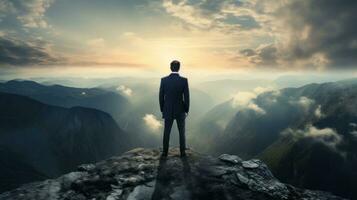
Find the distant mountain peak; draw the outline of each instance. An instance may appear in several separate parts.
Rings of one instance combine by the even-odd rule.
[[[137,148],[117,157],[113,157],[95,164],[87,164],[79,166],[78,170],[57,178],[25,185],[15,190],[1,194],[0,199],[103,199],[109,200],[118,199],[234,199],[256,200],[263,199],[343,199],[328,193],[301,189],[282,183],[275,178],[264,163],[256,159],[243,161],[237,156],[224,154],[217,158],[200,154],[188,149],[188,157],[181,159],[179,155],[179,149],[171,149],[168,159],[160,159],[160,151],[156,149]]]
[[[8,81],[4,84],[18,84],[30,86],[44,86],[34,81],[29,80],[15,79],[13,80]]]

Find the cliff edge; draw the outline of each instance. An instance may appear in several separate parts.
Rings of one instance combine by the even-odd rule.
[[[58,178],[27,184],[6,193],[0,194],[0,199],[9,199],[18,200],[22,199],[45,200],[49,199],[80,200],[91,199],[102,200],[128,200],[165,199],[169,200],[208,199],[236,199],[253,200],[287,199],[291,200],[300,199],[338,200],[344,199],[325,192],[301,189],[282,183],[274,177],[266,165],[261,161],[256,159],[244,161],[237,156],[224,154],[216,158],[189,150],[187,158],[180,158],[178,149],[171,149],[167,159],[160,159],[160,151],[156,149],[137,148],[118,156],[93,164],[80,165],[77,171],[69,173]]]

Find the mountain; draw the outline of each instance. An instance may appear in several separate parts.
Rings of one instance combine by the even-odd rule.
[[[50,177],[42,173],[26,161],[25,157],[21,153],[17,153],[2,146],[0,148],[0,157],[2,158],[0,161],[0,171],[1,169],[0,176],[0,193],[10,189],[13,189],[25,183],[31,182],[37,180],[42,180],[50,178]]]
[[[191,133],[190,140],[191,138],[191,145],[203,152],[211,153],[212,155],[217,153],[212,149],[212,145],[216,142],[216,137],[220,135],[225,129],[230,119],[234,116],[238,109],[232,106],[232,100],[229,100],[215,106],[201,117],[197,119],[190,131]]]
[[[273,172],[278,178],[291,184],[303,187],[319,189],[332,192],[348,198],[355,199],[356,197],[355,187],[357,183],[355,170],[356,164],[356,160],[355,153],[350,152],[343,154],[320,142],[317,142],[309,138],[304,138],[297,141],[291,138],[282,138],[270,146],[259,155],[259,157],[267,162],[268,166],[270,166]]]
[[[300,75],[285,75],[277,77],[274,81],[274,82],[278,88],[296,87],[300,87],[305,85],[308,84],[316,83],[333,82],[343,80],[348,78],[352,78],[355,76],[352,74],[344,74],[340,73],[328,74],[322,74],[318,75],[314,74],[308,74],[304,73]]]
[[[271,200],[275,199],[288,200],[342,200],[342,198],[324,192],[300,189],[287,184],[282,183],[275,178],[264,163],[257,159],[242,161],[238,156],[225,154],[217,158],[197,153],[189,149],[187,158],[180,159],[178,149],[172,149],[167,160],[159,159],[160,152],[156,149],[150,149],[138,148],[125,153],[121,156],[113,157],[95,164],[87,164],[79,166],[77,170],[58,178],[24,185],[12,191],[0,194],[0,199],[24,199],[28,200],[63,199],[69,200],[80,199],[104,199],[108,200],[117,199],[151,199],[155,200],[164,199],[204,200],[208,199],[217,200],[239,199],[250,200]]]
[[[337,194],[353,199],[357,198],[357,192],[353,189],[357,182],[357,174],[355,170],[357,166],[357,104],[357,79],[319,84],[311,84],[297,88],[289,88],[263,93],[252,99],[248,107],[239,110],[228,124],[224,132],[215,139],[216,151],[238,154],[244,158],[260,157],[271,167],[274,174],[282,180],[300,187],[330,191]]]
[[[95,162],[104,159],[128,149],[131,144],[130,137],[123,131],[120,128],[109,114],[95,109],[80,107],[65,108],[56,106],[48,105],[24,96],[6,93],[0,93],[0,154],[2,158],[0,168],[0,178],[1,191],[13,188],[27,182],[51,177],[55,177],[74,169],[78,165],[82,163]]]
[[[123,96],[118,93],[113,92],[98,88],[81,88],[67,87],[59,85],[52,85],[46,86],[33,81],[21,80],[14,80],[3,83],[0,83],[0,92],[3,92],[17,94],[27,96],[44,103],[63,107],[70,108],[76,106],[86,107],[101,110],[110,114],[119,122],[121,122],[123,118],[122,114],[129,105],[129,101]]]
[[[0,83],[0,91],[15,94],[24,95],[44,103],[69,108],[76,106],[94,108],[109,113],[118,123],[123,130],[131,133],[131,137],[135,138],[136,146],[153,147],[161,144],[161,129],[151,130],[143,119],[148,114],[153,114],[159,121],[161,117],[158,101],[158,91],[160,79],[120,78],[114,79],[96,79],[91,81],[104,84],[97,88],[77,88],[58,85],[43,85],[33,81],[21,80],[14,80],[3,83]],[[191,103],[190,122],[187,126],[195,126],[196,122],[193,122],[197,119],[213,106],[211,97],[202,91],[192,88],[191,91]],[[177,142],[178,138],[174,128],[172,136],[172,141]],[[129,94],[122,90],[123,88],[133,92]]]

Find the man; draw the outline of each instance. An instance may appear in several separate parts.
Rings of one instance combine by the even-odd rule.
[[[186,157],[185,150],[186,147],[185,142],[185,119],[189,111],[189,91],[188,82],[187,78],[181,77],[178,72],[180,68],[180,62],[175,60],[171,62],[170,67],[172,72],[170,75],[163,78],[161,80],[159,95],[160,110],[161,110],[164,121],[163,151],[162,156],[163,158],[167,157],[169,145],[169,141],[171,129],[173,124],[173,121],[176,120],[177,126],[179,131],[180,145],[180,149],[181,157]]]

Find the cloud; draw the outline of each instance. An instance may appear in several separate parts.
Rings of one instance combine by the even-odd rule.
[[[261,100],[264,105],[272,105],[278,102],[278,97],[280,97],[281,93],[281,91],[279,90],[272,90],[271,88],[270,92],[268,89],[268,92],[264,94],[263,98],[260,98],[260,102]]]
[[[145,116],[143,118],[144,121],[146,126],[152,131],[157,131],[163,126],[161,122],[157,119],[155,115],[151,114],[145,114]]]
[[[301,96],[297,102],[297,103],[305,109],[308,110],[310,107],[314,102],[314,100],[308,98],[308,97],[302,96],[302,98]]]
[[[45,28],[49,27],[48,23],[46,21],[44,16],[46,11],[54,1],[55,0],[28,0],[24,1],[20,0],[4,0],[0,2],[0,11],[4,11],[2,15],[0,17],[4,17],[7,15],[15,15],[17,20],[22,23],[23,26],[27,28]]]
[[[2,17],[3,18],[9,13],[14,13],[15,11],[15,9],[13,3],[10,1],[2,0],[4,1],[0,1],[0,22],[2,21]]]
[[[318,105],[315,111],[314,112],[314,113],[317,118],[321,118],[325,116],[324,115],[321,110],[321,105]]]
[[[263,115],[266,114],[266,111],[257,105],[257,104],[250,102],[247,106],[247,108],[255,111],[255,112]]]
[[[275,92],[279,93],[280,92],[275,90],[271,87],[261,87],[259,86],[255,88],[254,87],[253,92],[257,95],[267,92]]]
[[[350,124],[349,122],[349,126],[353,128],[357,128],[357,123],[355,123],[351,122]]]
[[[121,85],[115,90],[119,91],[127,96],[130,96],[128,97],[132,96],[133,92],[132,89],[131,89],[128,87],[124,85]]]
[[[23,41],[13,37],[0,36],[0,64],[5,66],[10,65],[20,66],[25,65],[42,65],[54,63],[58,61],[54,56],[52,56],[49,48],[47,43],[38,40],[34,41]]]
[[[260,107],[256,104],[255,105],[254,101],[259,94],[269,91],[272,91],[272,88],[268,87],[264,88],[265,87],[257,87],[251,92],[239,92],[237,93],[233,96],[231,104],[233,108],[235,108],[250,109],[255,111],[260,114],[266,114],[265,110]]]
[[[253,92],[239,92],[233,96],[232,105],[234,107],[243,106],[247,106],[251,101],[257,97],[257,96],[258,95]]]
[[[287,70],[292,69],[311,69],[318,70],[355,68],[357,59],[357,29],[355,25],[357,2],[353,0],[342,1],[336,0],[308,0],[304,1],[296,0],[264,0],[260,1],[249,1],[250,3],[242,9],[241,7],[236,8],[234,12],[247,13],[256,19],[264,32],[260,32],[265,35],[269,35],[274,39],[259,44],[254,48],[246,48],[240,49],[238,54],[237,59],[245,59],[257,67],[273,67]]]
[[[319,60],[327,65],[327,67],[338,68],[354,67],[357,60],[357,47],[354,45],[357,40],[357,28],[355,25],[355,20],[357,16],[357,2],[353,0],[347,0],[342,2],[338,0],[310,0],[304,1],[294,0],[290,0],[288,4],[277,13],[278,17],[282,19],[284,24],[289,31],[287,45],[288,59],[292,60],[305,59]]]
[[[163,0],[163,6],[166,12],[175,17],[182,20],[184,22],[197,28],[206,29],[212,28],[217,29],[221,31],[225,31],[238,32],[242,30],[248,30],[260,28],[260,24],[256,20],[254,16],[250,15],[250,13],[242,13],[232,12],[232,9],[237,9],[240,7],[244,7],[245,3],[243,1],[225,0],[209,0],[211,1],[203,0]]]
[[[254,103],[254,100],[257,96],[257,94],[253,92],[237,92],[239,93],[235,94],[232,100],[231,104],[233,108],[246,109],[250,109],[255,111],[260,114],[264,114],[266,113],[264,110]]]
[[[246,106],[254,99],[260,94],[266,92],[274,90],[270,87],[257,87],[252,90],[254,91],[248,92],[239,92],[233,95],[232,104],[233,107],[242,106]]]
[[[315,116],[318,120],[326,116],[325,115],[322,111],[322,107],[320,104],[316,104],[315,100],[309,98],[305,96],[300,96],[297,100],[296,97],[290,97],[293,98],[289,100],[289,104],[296,106],[300,109],[307,115]]]
[[[354,20],[357,16],[357,3],[353,0],[340,1],[335,0],[186,0],[136,1],[111,1],[104,5],[94,1],[79,1],[76,5],[61,3],[54,5],[54,0],[0,0],[0,20],[3,31],[9,30],[17,33],[23,42],[27,37],[42,37],[52,41],[59,55],[68,58],[61,64],[70,66],[75,65],[123,66],[128,67],[146,64],[150,67],[160,66],[157,62],[161,59],[166,63],[166,57],[179,56],[192,66],[201,67],[202,60],[209,59],[208,65],[212,68],[225,67],[230,69],[234,68],[257,69],[266,67],[287,70],[313,69],[320,70],[354,68],[357,60],[357,33]],[[93,30],[93,17],[101,23],[101,27],[112,27],[113,23],[117,24],[109,35],[105,28],[96,30],[97,34],[106,36],[105,40],[101,38],[85,39],[93,37],[88,30]],[[138,17],[126,19],[125,12],[118,12],[107,8],[116,6],[121,11],[126,9]],[[90,10],[96,7],[94,11],[103,14],[97,15],[92,15],[88,12],[73,12],[79,9]],[[81,22],[81,29],[71,29],[78,26],[79,20],[68,21],[67,18],[78,19],[87,19]],[[48,30],[51,21],[60,23]],[[145,30],[155,30],[155,36],[151,33]],[[118,16],[113,18],[109,16]]]
[[[209,17],[203,16],[200,12],[199,13],[197,8],[192,5],[188,5],[186,1],[178,1],[178,3],[173,2],[175,1],[169,0],[164,0],[163,2],[163,6],[167,12],[173,16],[178,18],[189,24],[193,25],[200,28],[206,28],[210,27],[213,22]]]
[[[249,62],[260,66],[272,66],[277,65],[278,55],[278,50],[274,45],[270,44],[266,45],[262,45],[258,47],[255,49],[244,49],[240,51],[240,55],[247,58]]]
[[[310,109],[312,105],[313,105],[315,101],[314,100],[304,96],[300,96],[302,97],[299,97],[299,99],[290,100],[289,103],[293,105],[296,105],[300,107],[307,113]]]
[[[28,38],[25,40],[20,39],[17,37],[7,35],[0,32],[0,67],[5,67],[12,66],[21,67],[44,66],[48,67],[53,66],[113,66],[138,67],[142,67],[146,64],[136,63],[117,62],[114,60],[96,60],[94,55],[90,56],[76,56],[65,54],[61,54],[58,52],[52,50],[52,44],[48,42],[41,39],[33,38]],[[89,45],[96,46],[96,49],[100,48],[102,42],[99,38],[95,40],[91,41],[87,44]],[[117,89],[128,96],[132,96],[132,90],[127,87]]]
[[[317,142],[320,142],[327,146],[332,148],[333,149],[337,150],[336,146],[342,142],[342,136],[338,134],[334,129],[328,128],[319,129],[314,126],[310,124],[303,129],[297,129],[297,130],[289,128],[285,130],[280,134],[285,135],[291,135],[295,137],[295,139],[308,138],[310,138]]]
[[[249,15],[239,15],[237,16],[233,14],[228,14],[220,20],[227,25],[237,25],[236,28],[239,29],[248,30],[260,28],[261,26],[255,19],[255,18]]]

